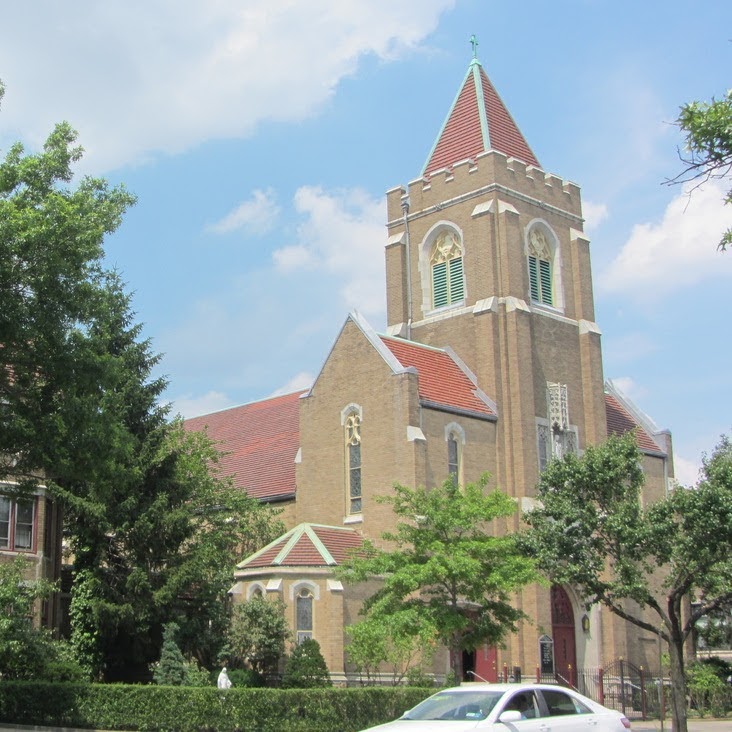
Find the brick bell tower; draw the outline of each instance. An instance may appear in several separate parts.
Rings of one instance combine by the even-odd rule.
[[[595,321],[589,246],[584,230],[579,186],[544,171],[474,54],[473,58],[419,178],[387,192],[388,238],[386,253],[388,333],[438,347],[450,346],[474,373],[478,384],[498,405],[496,452],[486,450],[486,468],[495,484],[528,508],[541,470],[550,458],[604,440],[607,435],[600,333]],[[524,591],[517,602],[535,622],[509,641],[510,658],[531,669],[537,664],[537,626],[552,627],[550,591],[537,587]],[[598,652],[577,648],[584,661]],[[506,529],[518,528],[518,516]]]
[[[606,436],[600,334],[595,322],[588,238],[584,234],[579,186],[544,171],[477,59],[473,58],[419,179],[387,192],[389,241],[386,248],[387,314],[389,333],[436,346],[451,346],[477,376],[479,386],[499,405],[499,444],[494,466],[488,466],[501,489],[519,498],[533,495],[540,468],[555,453],[602,441]]]

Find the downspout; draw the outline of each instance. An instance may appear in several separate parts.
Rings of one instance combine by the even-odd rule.
[[[406,339],[411,341],[412,309],[411,265],[410,241],[408,217],[410,205],[409,196],[406,194],[401,197],[401,205],[404,221],[406,261],[406,285],[407,307]]]

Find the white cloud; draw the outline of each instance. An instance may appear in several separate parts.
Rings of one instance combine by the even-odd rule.
[[[638,299],[656,299],[676,290],[695,285],[710,277],[732,277],[732,265],[727,254],[718,252],[716,246],[724,230],[732,224],[732,207],[723,205],[725,191],[718,182],[709,182],[692,190],[689,185],[670,202],[660,222],[639,224],[634,227],[628,240],[617,257],[599,277],[600,289],[605,292],[622,293]]]
[[[299,372],[281,387],[274,390],[269,396],[274,397],[290,393],[304,389],[310,388],[316,378],[310,372]]]
[[[617,388],[620,392],[634,402],[641,399],[647,395],[648,393],[647,389],[638,384],[632,377],[625,376],[611,379],[612,385]]]
[[[188,394],[177,397],[172,400],[172,413],[178,413],[185,419],[225,409],[235,405],[231,399],[224,393],[217,391],[210,391],[200,397],[194,397]]]
[[[340,292],[345,309],[359,308],[365,315],[382,316],[385,308],[384,273],[384,246],[386,241],[384,223],[384,202],[356,189],[327,192],[320,187],[304,186],[295,193],[295,208],[306,219],[298,228],[298,243],[275,250],[273,257],[276,267],[285,274],[301,267],[324,271],[337,277],[341,283]]]
[[[57,120],[67,119],[78,129],[87,153],[86,164],[96,171],[108,170],[161,153],[177,153],[207,140],[246,136],[265,120],[300,120],[313,114],[332,94],[340,81],[357,70],[360,58],[369,53],[389,60],[418,45],[436,26],[441,14],[454,5],[454,0],[334,0],[294,1],[242,0],[181,0],[153,3],[142,0],[113,3],[77,0],[70,5],[50,0],[6,5],[0,30],[0,67],[8,90],[3,111],[4,127],[32,144],[41,143]]]
[[[678,483],[684,486],[693,486],[697,484],[700,477],[701,463],[685,459],[675,452],[674,455],[674,466],[675,478]]]
[[[273,228],[280,213],[280,209],[276,202],[275,195],[272,189],[265,190],[255,190],[250,198],[244,201],[218,221],[207,228],[210,232],[221,234],[226,234],[240,229],[244,229],[255,234],[264,234]]]
[[[596,203],[585,200],[582,204],[582,208],[585,221],[585,230],[589,231],[598,227],[602,222],[608,218],[608,209],[606,204],[602,203]]]

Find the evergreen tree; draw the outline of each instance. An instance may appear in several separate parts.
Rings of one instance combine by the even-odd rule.
[[[162,685],[169,685],[180,686],[186,683],[188,665],[176,641],[176,636],[179,629],[176,623],[172,622],[164,625],[163,640],[160,659],[154,671],[153,676],[155,683]]]
[[[159,657],[162,624],[177,619],[186,649],[205,662],[215,656],[224,634],[226,591],[238,551],[257,549],[280,530],[272,511],[243,496],[209,471],[218,456],[204,436],[187,436],[179,422],[168,423],[167,407],[160,404],[167,381],[153,374],[160,360],[143,337],[119,274],[104,267],[104,237],[115,230],[135,198],[122,187],[110,188],[104,179],[84,178],[72,189],[72,166],[82,155],[72,128],[64,122],[56,127],[41,152],[27,155],[20,144],[12,145],[0,166],[0,480],[16,483],[21,494],[42,481],[64,509],[75,566],[71,614],[73,646],[90,674],[113,679],[144,675],[150,662]]]
[[[326,662],[321,652],[319,643],[314,639],[308,638],[299,643],[285,662],[282,684],[283,688],[318,688],[332,686]]]

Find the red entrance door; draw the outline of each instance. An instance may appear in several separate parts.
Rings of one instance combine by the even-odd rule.
[[[486,644],[475,651],[475,681],[479,681],[483,680],[491,682],[495,682],[499,681],[499,675],[497,667],[497,648]]]
[[[574,615],[568,595],[562,587],[554,585],[551,589],[552,632],[554,643],[555,672],[559,681],[570,682],[573,678],[573,674],[576,669],[576,652]],[[574,671],[570,674],[570,667]]]

